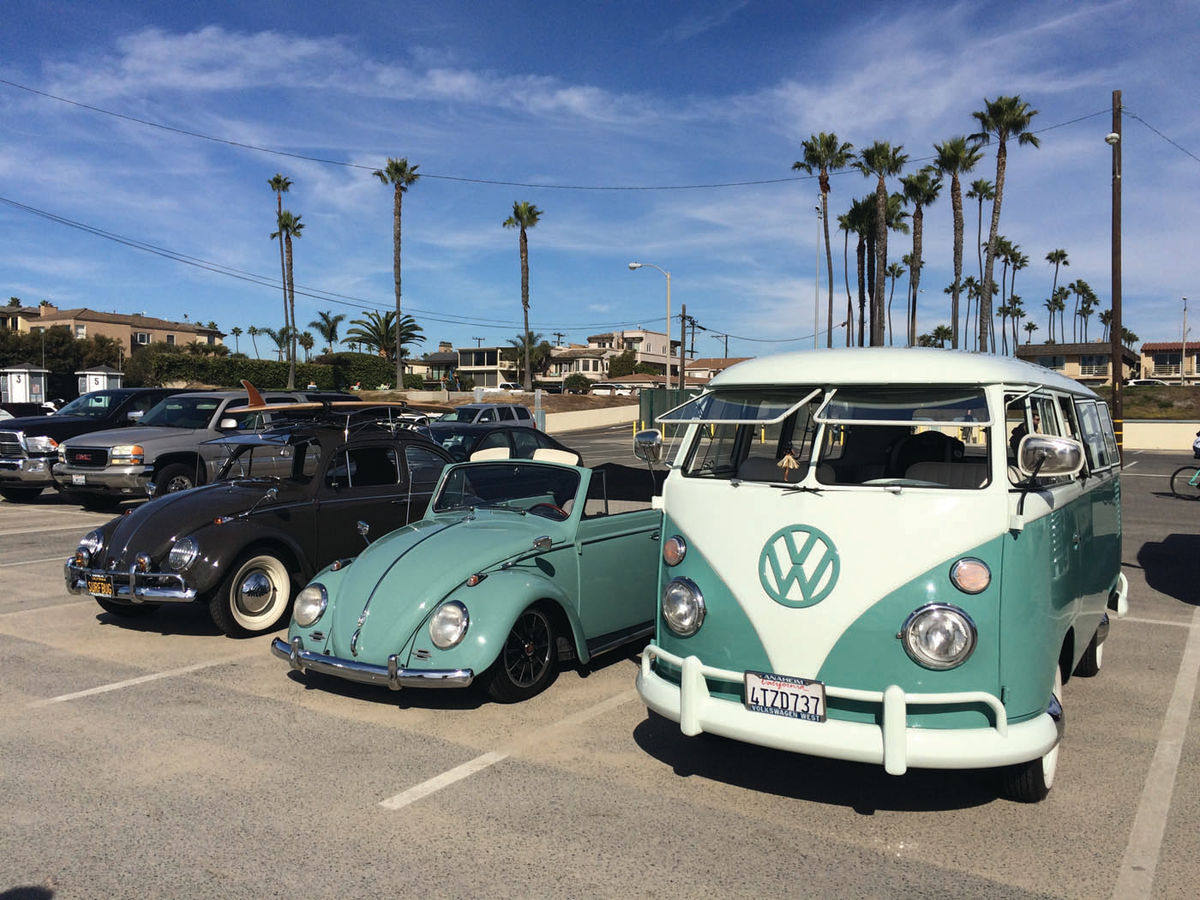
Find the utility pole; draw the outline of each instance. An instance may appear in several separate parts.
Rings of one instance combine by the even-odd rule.
[[[1186,352],[1188,328],[1187,323],[1187,298],[1183,296],[1183,317],[1181,335],[1181,363],[1180,372],[1181,386],[1185,384]]]
[[[1112,130],[1105,139],[1112,149],[1111,289],[1112,299],[1111,343],[1112,403],[1112,417],[1119,454],[1123,452],[1123,345],[1121,299],[1122,274],[1121,243],[1121,115],[1122,97],[1120,89],[1112,92]]]
[[[687,324],[688,318],[686,312],[686,304],[681,305],[681,335],[679,355],[679,381],[678,386],[680,390],[684,389],[686,385],[685,372],[685,354],[687,339]]]
[[[562,338],[565,336],[565,333],[559,332],[554,332],[553,334],[556,339],[556,346],[561,347]]]
[[[477,344],[477,348],[481,347],[482,342],[484,339],[484,337],[473,336],[472,339],[476,340]]]

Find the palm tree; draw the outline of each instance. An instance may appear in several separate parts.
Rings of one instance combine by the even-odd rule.
[[[305,331],[298,336],[297,340],[298,344],[305,350],[305,362],[309,363],[309,351],[313,348],[315,341],[311,333]]]
[[[888,344],[893,344],[894,333],[892,327],[891,311],[896,281],[900,276],[904,275],[906,270],[904,265],[896,262],[893,262],[888,265],[885,275],[891,279],[891,289],[888,297],[887,312]],[[912,256],[904,255],[904,264],[911,265]]]
[[[818,172],[828,280],[828,304],[827,347],[832,348],[833,294],[832,282],[833,267],[830,243],[828,197],[830,191],[829,172],[846,168],[854,158],[852,144],[840,142],[835,134],[822,132],[802,143],[804,159],[793,163],[792,170],[805,170],[809,175]]]
[[[304,227],[300,215],[296,215],[284,209],[278,216],[278,231],[271,237],[282,236],[285,248],[285,285],[288,295],[288,307],[285,311],[285,326],[292,342],[289,348],[289,367],[287,389],[295,389],[295,344],[296,330],[290,323],[295,320],[295,310],[293,264],[293,238],[300,239]]]
[[[921,269],[923,268],[923,222],[924,208],[933,203],[939,195],[942,185],[941,179],[934,167],[926,166],[916,173],[901,178],[904,202],[913,204],[912,223],[913,247],[909,282],[908,343],[910,347],[916,342],[917,332],[917,304]]]
[[[1049,342],[1054,343],[1054,319],[1055,313],[1059,313],[1061,320],[1061,315],[1065,307],[1065,300],[1069,293],[1065,287],[1059,287],[1055,291],[1051,298],[1045,302],[1045,306],[1050,315],[1049,322]],[[1060,335],[1065,343],[1065,330],[1060,328]]]
[[[419,179],[417,172],[419,165],[410,165],[406,157],[397,159],[389,157],[384,169],[374,171],[374,175],[385,185],[391,184],[394,190],[393,203],[393,265],[395,300],[395,315],[393,323],[398,330],[402,322],[401,299],[401,245],[402,223],[402,197],[409,187]],[[396,354],[395,384],[398,389],[403,385],[403,365],[400,354]],[[394,346],[403,346],[402,336],[397,332],[394,342]]]
[[[326,343],[328,353],[332,353],[334,345],[338,344],[338,326],[346,318],[345,314],[332,315],[329,311],[319,311],[317,319],[308,323],[308,327],[314,328]]]
[[[1031,343],[1032,333],[1038,329],[1038,325],[1034,321],[1029,321],[1023,326],[1027,334],[1027,339],[1026,341],[1027,345]]]
[[[1111,309],[1101,310],[1099,316],[1099,320],[1103,328],[1103,334],[1102,341],[1107,344],[1110,340],[1110,330],[1112,318],[1112,313]]]
[[[368,351],[389,359],[396,357],[397,338],[399,338],[400,356],[407,356],[406,345],[424,342],[423,329],[415,321],[412,316],[406,315],[397,324],[394,311],[389,310],[383,314],[372,309],[363,319],[351,320],[350,325],[355,326],[347,331],[346,338],[360,344]]]
[[[278,240],[281,266],[281,283],[283,290],[283,299],[285,326],[294,326],[294,322],[289,317],[289,294],[284,242],[282,231],[278,231],[270,236]],[[277,172],[268,182],[271,189],[275,192],[277,200],[277,225],[283,213],[282,200],[282,193],[288,192],[292,184],[291,180]]]
[[[1008,138],[1015,137],[1019,145],[1040,146],[1039,139],[1028,128],[1032,118],[1038,113],[1017,96],[1002,96],[993,101],[984,100],[985,109],[971,113],[979,123],[981,131],[971,137],[986,145],[994,136],[997,142],[996,161],[996,183],[981,293],[981,328],[986,321],[990,325],[993,270],[1005,179]],[[980,333],[980,350],[987,350],[987,335]]]
[[[279,361],[283,361],[284,353],[288,347],[292,336],[290,327],[285,325],[276,330],[265,326],[259,327],[258,333],[270,337],[277,347],[277,353]]]
[[[239,326],[235,326],[230,330],[230,334],[235,337],[235,353],[240,352],[239,342],[239,338],[243,331]]]
[[[1052,297],[1057,287],[1057,280],[1059,275],[1060,267],[1069,265],[1068,252],[1064,249],[1055,249],[1046,254],[1045,260],[1054,266],[1054,272],[1051,295]]]
[[[524,318],[524,326],[523,333],[529,334],[528,312],[529,308],[529,277],[527,231],[538,224],[542,211],[532,204],[514,201],[512,215],[501,224],[506,228],[519,228],[519,245],[521,272],[521,295]],[[526,392],[532,391],[531,362],[528,343],[526,343],[523,387]]]
[[[256,359],[260,358],[255,339],[259,332],[259,329],[255,326],[252,325],[248,327],[247,332],[251,339]]]
[[[976,144],[970,141],[964,136],[956,136],[939,145],[934,145],[936,156],[934,165],[938,172],[951,177],[951,200],[954,229],[953,259],[954,269],[951,297],[952,331],[951,346],[956,350],[959,346],[959,308],[962,279],[962,264],[964,224],[960,175],[971,172],[983,155]]]
[[[851,230],[857,235],[856,252],[858,300],[859,313],[858,320],[858,346],[863,346],[866,339],[865,314],[866,304],[865,267],[868,238],[868,233],[873,233],[875,216],[873,196],[868,196],[853,201],[849,210],[845,215],[839,218],[839,226],[846,229],[847,240]],[[854,316],[852,299],[848,289],[848,347],[852,342]]]
[[[523,362],[528,359],[534,373],[543,374],[549,366],[551,359],[551,348],[540,333],[527,332],[523,337],[518,334],[509,340],[509,348],[502,351],[503,358],[514,362],[520,380],[524,379]]]
[[[931,334],[931,338],[939,347],[944,348],[948,340],[953,340],[953,328],[944,324],[938,324],[933,330]]]
[[[1001,326],[1000,330],[1002,338],[1002,354],[1007,356],[1007,330],[1006,323],[1012,309],[1006,304],[1000,304],[995,311],[997,316],[1000,320]]]
[[[1009,311],[1009,316],[1012,323],[1012,344],[1014,356],[1016,353],[1018,339],[1020,320],[1026,317],[1027,313],[1023,307],[1023,299],[1018,295],[1014,294],[1010,294],[1008,303]]]
[[[853,218],[851,212],[838,216],[838,228],[844,232],[844,277],[846,290],[847,308],[846,327],[846,347],[852,346],[854,341],[854,327],[853,304],[849,281],[848,254],[848,241],[850,232],[855,230]]]
[[[875,205],[876,212],[875,231],[875,272],[873,281],[871,327],[871,346],[883,346],[884,321],[883,299],[887,255],[888,205],[887,177],[899,175],[909,157],[902,153],[902,146],[893,147],[889,142],[877,141],[864,149],[852,166],[857,169],[866,177],[876,176]]]
[[[971,334],[971,324],[972,304],[975,303],[977,307],[979,284],[974,275],[966,277],[962,282],[962,286],[966,293],[966,301],[963,328],[963,333],[967,335]],[[967,341],[963,340],[963,346],[967,346]]]

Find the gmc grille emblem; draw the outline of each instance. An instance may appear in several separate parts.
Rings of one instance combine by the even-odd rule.
[[[80,461],[91,461],[91,454],[87,453],[76,453],[76,459]]]

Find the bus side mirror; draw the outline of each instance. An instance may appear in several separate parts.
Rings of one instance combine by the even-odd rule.
[[[1073,476],[1082,469],[1084,462],[1084,448],[1080,442],[1071,438],[1036,434],[1029,434],[1023,437],[1018,447],[1017,461],[1019,470],[1026,477]]]
[[[652,465],[659,463],[662,458],[662,435],[657,429],[647,429],[634,434],[634,455]]]

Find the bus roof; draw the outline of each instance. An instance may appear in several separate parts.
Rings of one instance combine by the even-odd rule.
[[[799,351],[757,358],[736,364],[714,377],[710,383],[711,388],[791,384],[814,385],[944,384],[949,385],[975,385],[1004,384],[1047,387],[1078,395],[1096,397],[1089,387],[1042,366],[1016,359],[982,353],[931,348],[896,348],[874,347]]]

